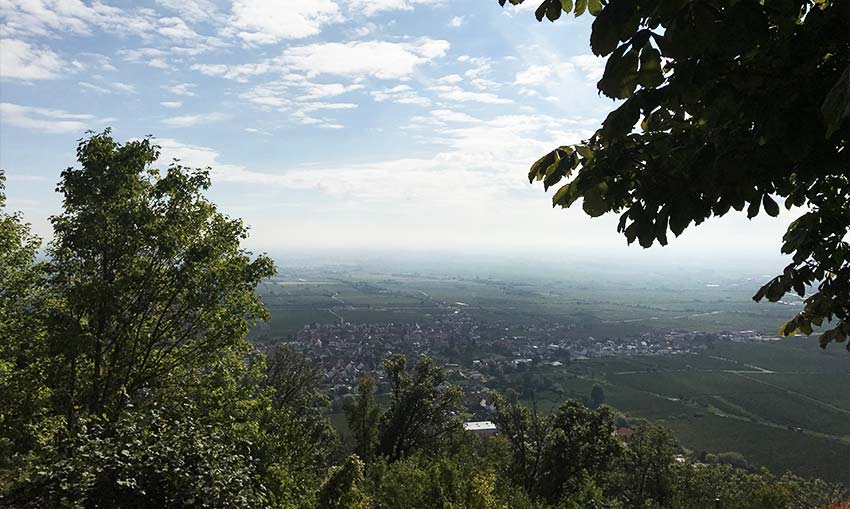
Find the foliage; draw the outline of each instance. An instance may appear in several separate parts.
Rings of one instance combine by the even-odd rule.
[[[224,217],[201,193],[211,185],[207,170],[190,170],[174,162],[164,174],[151,166],[160,154],[148,138],[123,144],[115,142],[107,131],[82,140],[76,153],[82,168],[67,168],[57,189],[64,197],[63,212],[51,218],[55,236],[49,247],[52,288],[64,303],[51,319],[51,348],[61,356],[64,411],[72,429],[79,409],[95,414],[116,415],[128,401],[144,390],[173,382],[169,375],[179,367],[191,366],[200,368],[228,350],[241,351],[245,348],[244,338],[251,320],[268,316],[253,290],[259,281],[274,273],[272,261],[263,255],[253,260],[238,244],[248,233],[241,221]]]
[[[197,410],[190,402],[180,402],[169,408],[152,407],[144,411],[123,413],[117,422],[107,422],[96,418],[78,423],[83,431],[59,441],[42,454],[42,460],[11,493],[7,500],[14,506],[29,507],[173,507],[179,506],[210,507],[255,507],[265,505],[266,499],[262,484],[255,483],[254,464],[247,449],[241,447],[219,427],[205,425],[195,417]]]
[[[395,461],[421,449],[433,449],[439,445],[441,441],[459,431],[461,426],[460,413],[463,407],[463,394],[459,387],[446,384],[445,373],[429,358],[423,357],[418,360],[412,370],[405,370],[406,358],[401,354],[383,361],[390,387],[391,401],[388,410],[380,417],[379,430],[378,453],[391,461]]]
[[[375,381],[371,376],[361,375],[357,381],[358,394],[354,402],[345,408],[347,421],[354,436],[354,452],[367,463],[372,462],[378,442],[378,426],[380,415],[380,411],[374,399]]]
[[[375,507],[383,509],[420,509],[443,508],[483,509],[502,509],[507,507],[496,494],[496,475],[469,455],[442,454],[433,458],[420,452],[393,463],[376,463],[373,468],[373,489],[375,493]]]
[[[668,430],[659,426],[643,425],[627,441],[623,454],[617,460],[617,464],[614,470],[617,475],[614,485],[618,495],[627,507],[639,507],[648,505],[668,508],[672,499],[675,480],[675,460],[674,455],[678,449],[678,445]]]
[[[318,496],[317,509],[366,509],[370,506],[368,497],[362,491],[360,486],[364,481],[364,463],[355,455],[351,455],[341,467],[332,468],[328,478],[323,484]]]
[[[850,336],[850,245],[846,240],[850,224],[850,152],[847,147],[850,130],[850,58],[848,46],[848,2],[831,0],[608,0],[543,0],[536,12],[537,19],[557,20],[563,11],[595,16],[589,44],[595,55],[607,58],[604,73],[596,86],[603,95],[622,101],[590,138],[581,144],[558,147],[533,164],[528,175],[548,188],[567,180],[552,197],[553,205],[569,207],[582,198],[584,211],[593,218],[609,212],[620,214],[618,231],[642,246],[666,245],[668,230],[678,237],[688,226],[746,208],[749,219],[763,212],[774,217],[781,211],[775,198],[782,198],[787,209],[802,207],[806,210],[786,231],[782,252],[794,258],[781,274],[762,287],[753,299],[776,302],[791,290],[802,297],[816,284],[800,312],[780,329],[782,334],[810,333],[830,321],[820,337],[822,347]]]
[[[264,355],[248,355],[251,346],[243,340],[251,322],[268,315],[254,292],[257,283],[274,272],[271,260],[264,256],[253,258],[238,246],[248,233],[240,221],[224,217],[202,194],[210,184],[207,170],[189,170],[174,162],[163,175],[152,166],[160,154],[149,138],[119,144],[105,131],[82,140],[77,153],[82,169],[65,169],[58,189],[64,196],[64,212],[52,218],[54,233],[47,263],[34,262],[38,243],[16,215],[0,215],[1,282],[0,291],[0,361],[1,417],[0,504],[27,507],[148,507],[193,506],[203,507],[310,506],[335,448],[335,434],[318,409],[325,401],[317,391],[318,373],[301,357],[289,351],[274,351],[268,363]]]
[[[31,234],[28,225],[22,222],[21,214],[5,212],[5,175],[0,170],[0,491],[6,482],[4,473],[11,471],[21,463],[26,452],[35,446],[54,429],[62,425],[61,420],[50,417],[51,391],[45,380],[53,364],[46,351],[44,316],[50,305],[50,296],[45,287],[45,265],[36,261],[36,254],[42,242]]]
[[[603,388],[598,384],[594,384],[591,390],[590,397],[590,408],[597,408],[605,403],[605,396]]]
[[[778,478],[766,471],[752,473],[729,465],[707,465],[686,463],[675,467],[675,481],[672,508],[712,509],[716,507],[715,500],[720,499],[720,507],[731,507],[743,509],[768,509],[776,508],[799,509],[825,506],[845,499],[848,495],[847,489],[815,480],[805,480],[789,474]]]
[[[540,415],[536,410],[531,411],[519,403],[510,403],[498,395],[492,395],[496,410],[493,418],[510,443],[512,452],[511,471],[513,478],[530,493],[551,503],[573,499],[583,492],[587,478],[603,481],[621,451],[620,446],[614,437],[614,416],[608,408],[590,409],[576,401],[567,401],[549,416]]]

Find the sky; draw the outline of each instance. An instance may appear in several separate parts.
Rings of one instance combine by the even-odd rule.
[[[86,131],[111,127],[118,141],[153,135],[162,148],[161,167],[176,157],[186,166],[211,167],[213,184],[208,196],[228,215],[242,217],[252,230],[247,248],[275,253],[300,250],[381,250],[550,255],[556,264],[578,256],[661,260],[682,258],[777,260],[782,233],[795,214],[783,211],[779,218],[759,217],[752,221],[734,214],[688,231],[665,248],[628,247],[616,230],[617,216],[590,219],[577,207],[567,211],[551,208],[551,194],[526,180],[529,164],[554,147],[588,138],[616,103],[599,95],[595,87],[605,63],[589,53],[590,17],[564,17],[555,24],[534,20],[535,2],[501,8],[496,0],[159,0],[148,1],[0,0],[0,168],[7,173],[8,209],[21,210],[37,234],[50,238],[49,216],[62,206],[54,190],[60,171],[74,164],[75,147]]]

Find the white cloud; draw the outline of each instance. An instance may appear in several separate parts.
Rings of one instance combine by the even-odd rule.
[[[78,83],[78,87],[79,86],[84,90],[90,91],[102,94],[109,94],[113,92],[105,87],[88,82],[82,81]]]
[[[115,31],[128,31],[139,24],[130,22],[129,17],[121,9],[98,2],[88,5],[79,0],[5,0],[1,3],[4,19],[4,29],[5,33],[42,36],[57,35],[66,33],[83,34],[91,34],[93,26]]]
[[[552,72],[550,66],[546,65],[532,65],[524,70],[519,72],[516,74],[514,84],[519,85],[538,85],[543,83],[548,79]]]
[[[179,14],[184,19],[194,22],[206,21],[217,18],[218,11],[214,3],[207,0],[156,0],[156,3]]]
[[[171,67],[167,62],[166,58],[170,56],[168,52],[162,49],[147,47],[141,47],[139,48],[127,49],[118,51],[118,54],[121,55],[126,62],[143,64],[154,68],[167,69]]]
[[[186,96],[193,96],[196,94],[193,90],[197,85],[190,83],[177,83],[179,84],[163,85],[161,88],[175,95]]]
[[[183,101],[165,101],[158,103],[162,106],[166,108],[170,108],[172,109],[179,108],[183,105]]]
[[[244,83],[248,81],[248,77],[265,74],[271,72],[275,67],[269,62],[259,62],[261,63],[231,65],[219,64],[192,64],[191,69],[198,71],[205,75],[221,77]]]
[[[24,80],[41,80],[58,78],[65,64],[58,55],[49,49],[45,48],[39,48],[21,40],[0,38],[0,77]]]
[[[88,114],[74,114],[66,112],[64,110],[25,106],[16,104],[3,102],[0,106],[0,116],[4,124],[55,134],[70,133],[76,133],[81,134],[89,126],[90,122],[95,120],[95,116]]]
[[[570,62],[585,73],[585,78],[589,81],[596,82],[602,77],[607,59],[594,56],[595,55],[579,55],[570,58]]]
[[[291,123],[338,129],[344,126],[333,119],[316,117],[310,113],[318,111],[345,110],[357,108],[358,104],[343,102],[326,102],[311,100],[326,97],[331,97],[337,92],[348,91],[349,87],[336,87],[324,88],[303,80],[303,77],[291,76],[287,80],[257,85],[239,96],[263,109],[273,109],[287,114],[286,117]],[[304,87],[303,90],[308,90],[306,94],[295,97],[292,92],[292,87]],[[358,85],[352,85],[353,89],[360,89]],[[308,91],[313,87],[313,95]]]
[[[355,41],[344,43],[321,43],[287,48],[279,59],[281,63],[291,68],[305,72],[311,76],[323,74],[330,74],[355,77],[374,77],[380,79],[401,79],[408,78],[418,66],[445,55],[450,46],[448,41],[421,38],[411,42]]]
[[[115,92],[128,93],[132,94],[136,93],[136,87],[133,85],[121,82],[114,82],[100,85],[89,82],[81,81],[77,85],[86,90],[102,94],[111,94]]]
[[[364,88],[363,84],[356,84],[346,85],[338,83],[309,83],[304,90],[304,94],[298,97],[299,100],[310,100],[336,96]]]
[[[438,120],[445,122],[466,123],[475,122],[479,120],[465,113],[445,109],[431,110],[431,115]]]
[[[438,92],[440,98],[454,101],[463,102],[474,102],[486,104],[509,104],[513,102],[511,99],[501,97],[495,94],[488,92],[473,92],[465,90],[457,86],[448,86],[442,85],[432,88]]]
[[[283,2],[276,0],[236,0],[232,7],[232,23],[238,37],[249,43],[264,44],[276,43],[282,40],[303,38],[318,34],[325,25],[341,22],[343,17],[336,3],[331,0],[302,0]]]
[[[421,106],[431,106],[431,100],[420,95],[411,87],[407,85],[399,85],[397,86],[388,88],[381,90],[375,90],[370,93],[373,99],[378,102],[389,101],[401,104],[409,104]]]
[[[109,85],[113,88],[118,91],[128,93],[135,93],[136,89],[134,85],[126,83],[120,82],[114,82]]]
[[[442,3],[440,0],[349,0],[349,11],[353,13],[361,13],[367,16],[371,16],[382,12],[402,10],[412,10],[416,4],[430,4],[432,5]]]
[[[171,117],[161,121],[166,125],[172,127],[180,127],[178,128],[188,127],[215,122],[225,118],[221,113],[208,113],[204,114],[186,115]]]
[[[161,35],[169,39],[176,40],[194,40],[202,37],[187,25],[181,18],[175,17],[167,17],[158,19],[158,25],[157,32]]]
[[[464,24],[464,20],[465,21],[463,16],[453,16],[449,21],[448,26],[453,27],[455,28],[460,27]]]

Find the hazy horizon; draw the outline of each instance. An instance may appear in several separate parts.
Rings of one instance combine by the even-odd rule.
[[[230,2],[158,0],[129,6],[115,3],[61,10],[58,17],[39,16],[27,2],[13,2],[5,13],[0,120],[0,166],[7,174],[8,209],[22,211],[39,236],[50,237],[49,215],[59,211],[61,199],[52,191],[62,169],[75,164],[74,149],[83,132],[113,126],[116,140],[135,139],[152,132],[163,149],[160,167],[176,156],[187,166],[212,167],[213,186],[208,196],[231,216],[243,218],[253,231],[245,246],[256,251],[366,251],[435,252],[525,257],[542,253],[570,257],[627,259],[642,263],[662,263],[679,258],[753,262],[759,259],[778,266],[782,233],[795,214],[783,209],[778,219],[761,215],[751,222],[738,212],[689,230],[663,250],[629,247],[615,229],[618,217],[589,218],[579,209],[565,211],[551,207],[549,194],[526,181],[529,164],[554,146],[576,142],[590,135],[614,104],[595,90],[604,61],[591,55],[587,46],[591,17],[565,19],[556,24],[535,22],[532,2],[515,7],[475,2],[372,1],[338,5],[326,0],[302,0],[283,10],[264,0]]]

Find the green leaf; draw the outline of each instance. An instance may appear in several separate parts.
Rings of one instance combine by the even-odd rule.
[[[588,0],[588,10],[591,15],[595,16],[600,13],[603,9],[603,7],[600,0]]]
[[[643,48],[640,55],[640,68],[638,74],[637,80],[640,85],[650,88],[658,86],[663,83],[664,79],[661,67],[661,57],[660,52],[647,43]]]
[[[541,22],[546,15],[549,3],[549,0],[544,0],[540,5],[535,11],[535,16],[538,22]]]
[[[747,218],[751,219],[757,216],[759,212],[760,206],[760,200],[756,199],[751,201],[749,206],[747,210]]]
[[[564,12],[568,13],[572,11],[573,5],[573,0],[560,0],[561,6]]]
[[[577,17],[583,14],[587,8],[588,0],[576,0],[575,5],[575,16]]]
[[[599,217],[609,210],[609,207],[605,200],[603,195],[607,190],[607,186],[604,182],[596,186],[594,186],[585,191],[583,195],[583,210],[592,217]]]
[[[553,22],[560,18],[562,13],[562,9],[559,1],[555,0],[549,0],[549,4],[546,11],[546,18]]]
[[[597,84],[597,87],[602,93],[611,98],[620,99],[627,98],[633,94],[638,82],[638,65],[639,61],[638,52],[632,49],[624,53],[627,45],[623,45],[611,54],[608,59],[605,68],[603,76]]]
[[[619,41],[619,37],[616,28],[612,23],[611,17],[597,17],[592,24],[591,41],[591,48],[594,54],[598,56],[604,56],[609,54],[615,50]]]
[[[777,203],[766,193],[763,197],[763,204],[765,212],[769,215],[773,217],[777,217],[779,213],[779,207]]]
[[[539,180],[543,179],[546,170],[555,160],[555,151],[551,151],[536,161],[530,168],[528,176],[530,184],[535,180]]]

